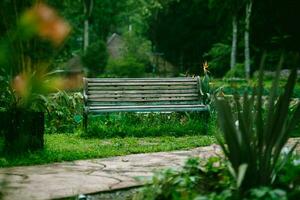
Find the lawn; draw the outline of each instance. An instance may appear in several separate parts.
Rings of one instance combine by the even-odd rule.
[[[247,91],[248,92],[252,92],[253,88],[253,86],[257,86],[257,81],[256,79],[252,79],[252,80],[248,82],[245,80],[236,81],[232,80],[231,81],[227,80],[219,79],[213,79],[211,82],[211,87],[215,90],[222,89],[222,90],[225,94],[230,95],[236,93],[242,94]],[[269,79],[264,81],[264,95],[268,96],[272,85],[272,80],[274,79]],[[299,79],[298,79],[293,92],[293,98],[300,98],[300,83]],[[279,83],[280,87],[278,89],[281,93],[283,90],[284,86],[286,82],[286,80],[281,79]]]
[[[176,137],[172,136],[152,137],[145,137],[141,138],[131,137],[105,139],[93,138],[83,138],[74,134],[45,134],[45,146],[44,150],[32,153],[27,153],[17,157],[12,157],[3,155],[0,155],[0,167],[18,166],[25,165],[32,165],[74,160],[85,159],[100,158],[124,155],[139,153],[144,153],[164,151],[170,151],[174,150],[195,148],[196,147],[209,145],[215,142],[214,136],[206,136],[200,135]],[[3,145],[3,141],[1,141],[1,145]]]

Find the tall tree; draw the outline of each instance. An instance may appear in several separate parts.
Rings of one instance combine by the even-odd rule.
[[[231,49],[230,64],[230,68],[232,69],[236,66],[237,58],[237,53],[238,33],[238,26],[240,14],[244,4],[243,1],[237,0],[231,0],[227,1],[219,0],[210,0],[209,3],[210,4],[210,8],[216,12],[218,16],[217,17],[222,20],[228,16],[230,17],[232,27],[231,28]],[[227,14],[230,13],[229,15]]]
[[[182,71],[184,72],[188,71],[192,73],[199,73],[200,66],[203,61],[202,57],[218,39],[221,34],[220,29],[224,34],[224,30],[216,23],[215,18],[208,6],[208,0],[194,0],[176,1],[174,0],[162,9],[158,10],[157,16],[152,14],[148,19],[149,25],[149,29],[148,33],[151,40],[155,45],[157,51],[164,53],[165,58],[178,68],[183,63]]]
[[[83,40],[83,48],[85,52],[89,44],[89,21],[92,13],[94,1],[92,0],[82,0],[83,4],[84,12],[84,23]]]
[[[245,74],[247,79],[251,78],[250,77],[250,72],[251,68],[250,64],[251,60],[250,55],[250,43],[249,39],[250,25],[250,20],[252,12],[252,0],[248,0],[248,1],[245,8],[245,22],[244,39],[244,47],[245,65]]]
[[[235,15],[233,16],[232,17],[232,38],[231,53],[230,64],[230,68],[233,69],[236,64],[237,56],[237,44],[238,28],[238,23],[237,16]]]

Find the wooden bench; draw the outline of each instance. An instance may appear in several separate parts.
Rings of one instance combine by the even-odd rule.
[[[83,124],[86,132],[88,119],[88,114],[97,114],[113,112],[151,112],[200,111],[209,111],[209,106],[202,103],[202,98],[203,94],[201,88],[201,81],[199,77],[182,77],[180,78],[84,78],[84,89],[83,93],[84,99],[84,103]]]

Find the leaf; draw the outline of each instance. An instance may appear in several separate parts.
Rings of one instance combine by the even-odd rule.
[[[283,54],[282,54],[277,68],[276,71],[275,77],[273,80],[272,87],[270,91],[270,97],[268,103],[268,114],[266,128],[266,132],[264,140],[269,140],[273,131],[272,127],[274,118],[275,116],[274,116],[275,108],[274,110],[276,96],[277,92],[277,89],[279,85],[279,81],[280,71],[282,67],[283,61]]]
[[[231,161],[234,168],[237,169],[240,163],[239,162],[240,158],[239,149],[240,151],[239,144],[237,134],[236,132],[237,130],[234,123],[233,117],[231,111],[230,106],[226,100],[222,99],[221,100],[217,99],[216,102],[216,107],[218,111],[218,117],[220,126],[224,135],[225,142],[226,142],[228,146],[228,150],[226,148],[223,150],[228,151],[228,154],[230,161]],[[225,145],[220,145],[223,146]]]
[[[245,177],[246,172],[248,167],[248,165],[244,163],[245,164],[240,165],[238,171],[236,182],[237,182],[237,186],[239,189]]]
[[[264,51],[264,53],[261,60],[259,72],[258,86],[257,89],[257,95],[256,114],[256,134],[258,146],[258,154],[261,155],[262,153],[263,146],[264,130],[263,124],[262,109],[262,102],[263,84],[263,70],[267,54]],[[256,91],[255,89],[255,94],[254,92],[252,98],[255,98]]]

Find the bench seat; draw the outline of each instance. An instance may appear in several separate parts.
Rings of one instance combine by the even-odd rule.
[[[181,77],[179,78],[84,78],[84,89],[83,93],[84,99],[84,125],[86,130],[88,117],[89,114],[94,115],[103,113],[120,112],[166,112],[205,111],[209,111],[209,106],[202,103],[203,94],[201,88],[201,82],[200,77]]]

